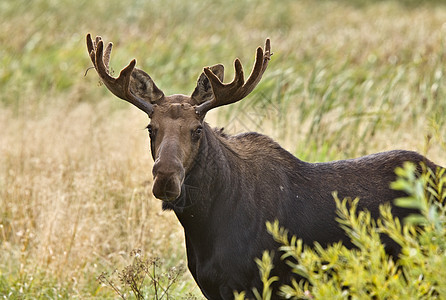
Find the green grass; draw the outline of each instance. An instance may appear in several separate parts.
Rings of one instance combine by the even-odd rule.
[[[218,63],[226,65],[226,82],[232,77],[234,57],[240,57],[247,73],[253,62],[255,50],[267,37],[271,38],[274,55],[261,83],[247,99],[209,113],[207,119],[213,125],[223,127],[230,133],[252,130],[267,134],[302,159],[314,162],[348,158],[379,151],[400,148],[416,150],[445,166],[446,64],[446,6],[439,1],[426,1],[419,5],[414,1],[253,1],[179,1],[92,1],[9,0],[0,2],[0,92],[0,296],[22,298],[114,298],[113,291],[100,285],[96,279],[101,273],[121,269],[131,262],[130,252],[138,247],[148,255],[161,257],[164,270],[186,263],[182,229],[172,213],[161,212],[160,203],[151,196],[151,161],[144,127],[148,122],[145,115],[126,103],[116,99],[103,87],[94,71],[84,73],[91,64],[86,51],[85,35],[89,32],[115,44],[111,64],[116,73],[133,58],[137,58],[138,66],[147,71],[166,94],[181,93],[190,94],[203,67]],[[200,291],[187,272],[183,279],[187,290],[200,297]]]

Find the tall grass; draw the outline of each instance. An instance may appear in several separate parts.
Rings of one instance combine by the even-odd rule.
[[[232,76],[232,61],[239,56],[247,70],[251,67],[255,49],[267,37],[271,38],[274,55],[262,82],[248,99],[208,114],[207,121],[216,126],[224,126],[230,134],[253,129],[270,135],[290,151],[306,161],[322,161],[346,158],[393,148],[414,149],[444,166],[446,97],[445,82],[446,6],[434,1],[418,6],[412,1],[279,1],[135,1],[83,1],[19,0],[0,2],[0,141],[0,295],[5,297],[54,298],[101,298],[113,296],[113,292],[99,284],[96,279],[100,274],[129,264],[131,250],[138,248],[151,255],[161,257],[166,269],[186,262],[182,229],[171,212],[161,212],[160,203],[151,196],[151,162],[147,134],[143,129],[148,121],[144,114],[109,94],[92,71],[83,76],[90,64],[85,48],[84,36],[88,32],[102,35],[106,41],[113,41],[112,67],[116,72],[136,56],[139,66],[146,70],[166,93],[191,93],[202,66],[225,63],[228,81]],[[187,272],[177,292],[190,291],[199,296],[200,292]]]

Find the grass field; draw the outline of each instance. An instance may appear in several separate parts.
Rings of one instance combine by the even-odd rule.
[[[90,64],[85,45],[85,35],[89,32],[114,42],[111,64],[116,73],[133,58],[137,58],[139,67],[147,71],[166,94],[181,93],[190,94],[203,67],[217,63],[225,63],[228,81],[232,76],[232,61],[239,56],[247,70],[251,67],[256,47],[263,44],[266,37],[271,38],[274,55],[262,81],[253,93],[244,101],[209,113],[207,119],[212,125],[224,127],[230,133],[257,131],[270,135],[288,150],[303,160],[320,161],[349,158],[375,152],[399,148],[419,151],[441,165],[446,166],[446,6],[439,1],[361,1],[297,1],[175,0],[95,1],[7,0],[0,2],[0,244],[0,297],[26,299],[78,298],[83,299],[117,297],[112,290],[98,283],[97,278],[101,273],[121,269],[131,262],[130,251],[140,248],[147,256],[160,257],[163,271],[186,264],[182,229],[172,212],[161,212],[161,203],[151,195],[151,159],[145,127],[148,121],[144,113],[113,96],[101,85],[94,69],[84,75]],[[171,297],[203,297],[187,271],[172,291]]]

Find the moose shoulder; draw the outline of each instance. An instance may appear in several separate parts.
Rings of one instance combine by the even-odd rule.
[[[98,37],[94,41],[87,34],[87,46],[90,57],[102,81],[113,94],[133,104],[148,114],[151,121],[148,127],[151,143],[151,153],[154,160],[153,173],[153,195],[163,201],[163,209],[173,210],[184,228],[189,269],[204,295],[210,299],[232,299],[234,291],[250,291],[254,288],[261,289],[261,283],[254,259],[267,249],[275,249],[277,245],[266,231],[265,222],[276,220],[310,246],[316,241],[323,245],[341,241],[349,247],[353,246],[335,221],[336,215],[332,192],[337,190],[339,197],[360,198],[359,207],[370,211],[374,217],[378,216],[379,205],[401,196],[401,192],[390,189],[389,184],[396,179],[394,169],[408,160],[417,164],[422,162],[432,169],[438,167],[424,157],[414,152],[401,150],[379,153],[359,158],[325,163],[307,163],[296,158],[268,137],[257,133],[248,133],[232,136],[224,134],[221,130],[213,129],[203,120],[210,109],[240,101],[255,88],[265,71],[271,56],[270,41],[266,40],[265,49],[258,47],[253,70],[245,82],[241,61],[235,59],[235,79],[228,84],[223,83],[224,69],[222,65],[207,67],[199,77],[196,87],[191,96],[181,95],[166,96],[145,72],[136,68],[135,60],[122,70],[117,79],[109,75],[109,63],[112,43],[104,49],[102,38]],[[276,254],[275,271],[283,281],[290,278],[287,267],[279,261]],[[389,254],[398,255],[399,248],[392,240],[383,236]],[[394,215],[402,218],[412,211],[393,206]]]

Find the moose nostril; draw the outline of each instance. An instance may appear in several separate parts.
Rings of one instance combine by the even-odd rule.
[[[164,174],[159,173],[155,176],[152,191],[155,197],[164,201],[173,201],[179,197],[181,192],[182,179],[181,179],[175,174],[169,176]]]

